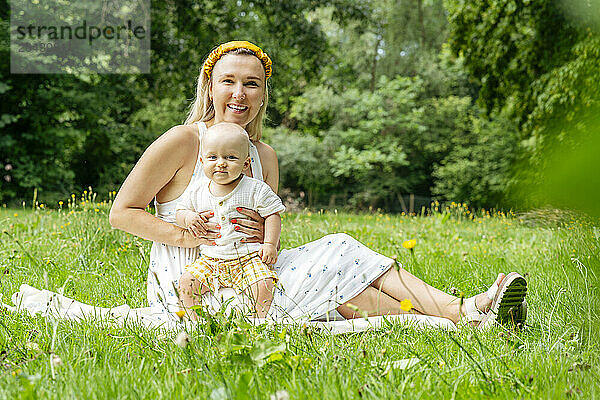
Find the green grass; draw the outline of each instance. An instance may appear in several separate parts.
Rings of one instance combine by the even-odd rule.
[[[499,272],[516,270],[528,276],[529,315],[526,328],[515,334],[498,329],[479,334],[470,330],[454,333],[418,330],[391,324],[382,330],[334,336],[313,329],[251,327],[238,320],[218,315],[211,322],[190,333],[192,343],[184,350],[173,343],[174,334],[134,326],[114,327],[105,321],[58,321],[0,310],[0,398],[268,398],[278,391],[287,391],[293,399],[406,398],[600,398],[600,332],[598,275],[600,271],[600,229],[585,221],[567,217],[558,222],[543,223],[546,219],[524,219],[497,213],[479,212],[474,216],[463,207],[454,205],[425,217],[395,216],[375,213],[363,215],[329,212],[290,214],[284,216],[282,239],[285,247],[294,247],[332,232],[346,232],[372,248],[388,256],[395,256],[408,270],[446,292],[458,287],[467,297],[486,289]],[[86,303],[108,307],[127,303],[133,307],[145,306],[145,283],[150,243],[110,228],[107,221],[108,205],[91,201],[59,210],[0,209],[0,224],[3,231],[0,248],[0,293],[5,304],[22,283],[57,291],[64,287],[64,294]],[[386,362],[416,357],[420,361],[410,368],[386,368]],[[418,241],[413,255],[400,245],[406,238]],[[52,352],[62,359],[62,365],[51,370]]]

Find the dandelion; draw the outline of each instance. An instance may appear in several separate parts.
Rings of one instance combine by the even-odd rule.
[[[13,216],[16,217],[20,214],[17,213],[14,213]]]
[[[190,336],[184,331],[180,331],[182,332],[179,332],[174,341],[174,343],[178,346],[183,349],[186,348],[190,341]]]
[[[402,243],[402,246],[407,249],[413,251],[413,250],[416,245],[416,240],[414,239],[410,239],[412,240],[407,240]]]
[[[181,319],[184,317],[185,313],[185,311],[184,310],[180,310],[174,313]]]
[[[400,307],[402,311],[408,312],[412,310],[414,308],[410,299],[405,299],[400,302]]]
[[[97,208],[94,209],[95,212],[99,212],[100,210]]]
[[[61,206],[64,204],[63,201],[59,201],[58,203],[60,207]]]

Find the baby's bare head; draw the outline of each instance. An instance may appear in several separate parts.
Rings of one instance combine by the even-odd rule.
[[[249,156],[249,138],[247,132],[240,126],[234,123],[222,122],[211,126],[202,137],[202,153],[204,154],[206,151],[215,149],[217,147],[222,148],[235,149],[240,152],[241,156],[245,158]]]

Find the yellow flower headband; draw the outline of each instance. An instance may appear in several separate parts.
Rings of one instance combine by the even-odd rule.
[[[233,50],[240,48],[251,50],[262,63],[264,67],[266,79],[270,78],[272,71],[272,62],[268,55],[261,49],[257,46],[247,41],[233,41],[222,44],[210,53],[203,66],[204,72],[209,78],[211,74],[215,64],[223,55]]]

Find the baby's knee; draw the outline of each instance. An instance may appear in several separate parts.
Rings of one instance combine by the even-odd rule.
[[[189,293],[198,293],[200,286],[200,280],[190,273],[186,271],[182,275],[180,279],[179,286],[182,291]]]
[[[273,278],[266,278],[268,279],[263,279],[256,282],[251,285],[252,288],[257,291],[259,295],[263,295],[264,296],[268,295],[272,296],[273,294],[274,289],[275,285],[274,280]]]

